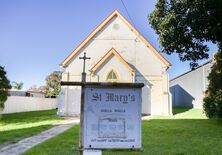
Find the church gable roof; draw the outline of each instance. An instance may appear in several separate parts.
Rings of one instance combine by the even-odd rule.
[[[127,70],[128,69],[133,75],[135,71],[134,70],[121,55],[113,48],[112,48],[96,63],[91,69],[92,73],[95,73],[99,67],[103,65],[106,61],[107,60],[112,56],[114,55],[116,57],[120,60],[120,63],[121,61],[123,65],[126,66]]]
[[[93,32],[89,34],[87,38],[81,42],[77,48],[75,48],[69,56],[60,64],[62,67],[66,67],[67,65],[80,51],[97,33],[103,28],[107,25],[107,23],[113,19],[115,17],[119,17],[119,19],[121,19],[138,38],[139,39],[154,53],[167,67],[170,67],[171,65],[154,47],[137,31],[135,27],[130,24],[116,9],[112,14],[107,17],[99,26],[97,26]]]

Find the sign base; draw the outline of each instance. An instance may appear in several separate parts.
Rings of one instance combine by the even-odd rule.
[[[84,150],[83,153],[83,155],[102,155],[102,151],[100,150]]]

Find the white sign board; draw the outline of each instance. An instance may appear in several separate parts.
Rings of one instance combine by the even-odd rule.
[[[84,123],[84,137],[83,144],[85,149],[94,148],[141,148],[141,88],[135,88],[131,87],[127,88],[109,88],[88,86],[85,88]]]

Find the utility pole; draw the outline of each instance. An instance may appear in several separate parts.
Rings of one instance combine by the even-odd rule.
[[[83,132],[84,128],[84,102],[85,88],[84,83],[81,88],[81,99],[80,114],[80,138],[79,143],[80,155],[83,155],[84,148],[83,147],[84,141],[83,143],[84,139],[84,130]],[[82,79],[82,83],[86,82],[86,78],[85,65],[87,59],[90,59],[90,57],[86,57],[86,53],[84,51],[84,55],[83,57],[79,57],[79,59],[83,59],[83,66]]]

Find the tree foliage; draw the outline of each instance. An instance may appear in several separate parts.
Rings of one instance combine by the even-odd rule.
[[[219,51],[216,55],[215,62],[213,65],[212,70],[208,78],[209,80],[209,84],[204,101],[204,108],[206,115],[210,118],[222,118],[222,17],[222,0],[158,0],[155,10],[151,13],[149,17],[149,21],[152,26],[155,30],[159,37],[159,41],[162,48],[162,52],[164,52],[168,54],[177,53],[181,61],[190,61],[190,67],[193,69],[198,66],[197,61],[208,57],[209,48],[206,44],[207,42],[211,42],[218,45]]]
[[[20,90],[23,88],[24,83],[22,82],[17,82],[13,81],[12,83],[12,87],[15,89]]]
[[[8,92],[8,88],[9,89],[11,88],[10,81],[7,79],[6,72],[2,66],[0,66],[0,110],[4,108],[4,103],[7,99],[8,94],[9,96]]]
[[[189,61],[191,68],[195,68],[198,64],[197,65],[197,61],[208,57],[208,53],[209,49],[205,42],[210,41],[219,45],[222,41],[222,17],[222,1],[218,0],[158,0],[155,10],[151,13],[149,17],[149,21],[152,26],[155,30],[159,37],[159,41],[162,47],[162,51],[168,54],[177,53],[181,61]]]
[[[208,88],[206,92],[206,96],[203,101],[204,101],[204,110],[206,114],[209,118],[222,118],[222,52],[220,47],[220,51],[215,55],[215,62],[213,66],[211,72],[208,77],[209,83]]]
[[[53,72],[48,76],[46,78],[46,96],[51,97],[57,97],[59,94],[61,87],[60,83],[61,81],[61,72],[59,71],[55,71]]]

